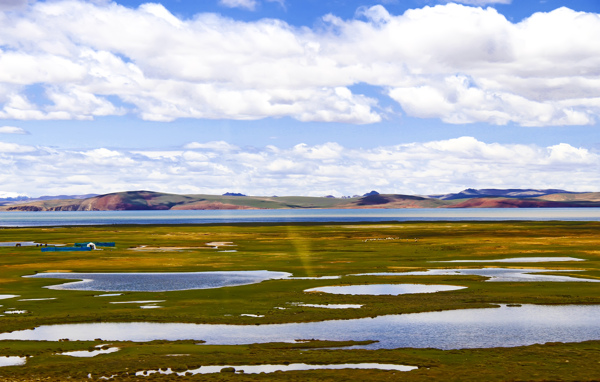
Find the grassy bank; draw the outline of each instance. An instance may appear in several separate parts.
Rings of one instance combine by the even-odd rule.
[[[42,252],[36,247],[0,247],[0,294],[15,294],[20,298],[0,300],[1,309],[25,310],[29,313],[0,317],[2,331],[25,329],[47,324],[108,321],[135,321],[246,324],[264,324],[372,317],[377,315],[486,307],[499,303],[528,304],[600,304],[598,283],[570,283],[531,282],[487,283],[479,276],[347,276],[353,274],[377,272],[394,272],[440,268],[477,267],[476,263],[431,263],[437,261],[473,259],[485,260],[520,257],[576,257],[586,262],[506,263],[483,263],[478,266],[492,266],[573,270],[559,275],[600,279],[600,224],[595,222],[415,222],[411,223],[254,225],[170,226],[121,226],[0,229],[0,242],[28,241],[62,244],[90,241],[115,241],[118,247],[89,252]],[[87,380],[88,373],[97,376],[119,375],[117,379],[132,378],[124,374],[134,370],[207,365],[294,362],[321,363],[368,362],[397,363],[419,366],[420,370],[407,372],[341,370],[293,372],[264,375],[203,375],[195,378],[245,380],[261,379],[304,380],[398,379],[417,381],[434,378],[450,380],[591,380],[599,378],[600,363],[592,363],[582,370],[586,355],[598,354],[599,343],[540,345],[518,348],[449,351],[418,349],[379,350],[307,350],[299,345],[201,346],[180,342],[122,343],[120,352],[84,359],[52,355],[60,351],[86,349],[95,344],[79,342],[41,342],[0,341],[0,356],[33,354],[25,366],[0,367],[0,377],[5,379],[52,378],[59,380],[67,375]],[[272,280],[258,284],[217,289],[164,292],[126,292],[110,299],[94,297],[98,292],[53,290],[42,287],[64,283],[60,280],[22,278],[36,272],[59,271],[85,272],[188,272],[216,270],[265,270],[289,272],[298,277],[343,276],[338,279]],[[305,289],[321,286],[377,283],[413,283],[460,285],[468,288],[444,293],[391,296],[359,296],[304,293]],[[361,309],[323,309],[298,306],[294,302],[309,304],[363,304]],[[141,310],[138,305],[108,303],[132,300],[162,300],[160,309]],[[50,300],[19,301],[19,299],[54,298]],[[152,376],[147,378],[177,378],[173,376]],[[316,348],[332,344],[313,343]],[[173,358],[167,354],[189,354]],[[265,317],[248,317],[241,314],[253,314]]]

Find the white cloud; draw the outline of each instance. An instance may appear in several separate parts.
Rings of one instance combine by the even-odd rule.
[[[448,0],[445,2],[451,2],[460,3],[468,5],[483,6],[490,4],[511,4],[512,0]]]
[[[184,144],[184,148],[189,149],[200,149],[216,151],[229,151],[238,149],[238,147],[227,142],[223,141],[212,141],[210,142],[202,143],[196,142],[192,142],[185,145]]]
[[[192,143],[184,150],[129,151],[102,148],[84,151],[78,151],[27,146],[0,142],[0,193],[18,193],[31,195],[75,193],[104,193],[126,190],[147,189],[166,192],[221,194],[232,190],[252,195],[304,195],[321,196],[332,194],[337,196],[359,194],[375,189],[382,193],[425,194],[447,193],[468,188],[559,188],[576,191],[596,191],[588,187],[600,183],[600,154],[563,143],[546,147],[482,142],[472,137],[460,137],[454,139],[376,147],[369,149],[348,149],[334,142],[317,145],[300,144],[290,148],[267,147],[261,148],[241,148],[222,142]]]
[[[29,146],[16,144],[14,143],[0,142],[0,155],[5,154],[28,153],[36,151],[35,147]]]
[[[0,134],[17,134],[24,135],[29,134],[27,131],[19,127],[9,126],[0,126]]]
[[[378,107],[378,100],[350,91],[358,83],[378,87],[412,117],[440,119],[448,123],[484,122],[499,125],[511,123],[532,126],[596,124],[600,111],[600,40],[589,37],[600,35],[600,19],[597,14],[578,12],[565,8],[537,14],[513,24],[494,9],[468,6],[453,3],[410,10],[401,15],[392,15],[381,5],[357,10],[357,19],[345,20],[327,14],[319,28],[295,28],[280,20],[238,21],[212,14],[199,14],[189,19],[180,19],[159,4],[149,3],[133,9],[105,1],[58,0],[34,3],[17,14],[0,13],[0,118],[21,120],[34,119],[89,119],[99,116],[133,113],[146,120],[163,121],[185,118],[254,120],[269,117],[291,117],[298,120],[367,124],[381,121],[387,112]],[[28,92],[31,85],[44,90],[45,102],[37,104]],[[259,3],[253,0],[229,0],[226,5],[253,8]],[[481,5],[491,2],[471,0],[468,4]]]
[[[257,5],[257,1],[255,0],[219,0],[219,3],[224,6],[231,8],[244,8],[250,10],[254,10]]]

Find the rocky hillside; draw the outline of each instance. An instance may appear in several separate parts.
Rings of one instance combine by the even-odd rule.
[[[537,208],[576,207],[600,207],[600,193],[571,193],[564,190],[554,194],[547,190],[495,190],[467,190],[456,194],[448,194],[444,197],[429,197],[408,195],[369,193],[361,197],[343,198],[321,197],[299,197],[295,196],[279,197],[267,197],[245,196],[240,194],[212,195],[184,195],[144,191],[132,191],[113,193],[80,199],[39,200],[32,202],[13,203],[0,207],[1,211],[110,211],[133,210],[214,210],[253,209],[315,208],[356,209],[367,208]],[[480,196],[487,193],[492,193],[495,195]]]

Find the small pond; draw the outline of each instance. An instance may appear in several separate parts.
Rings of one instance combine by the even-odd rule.
[[[199,289],[206,289],[245,285],[257,283],[267,280],[287,278],[292,274],[284,272],[262,271],[230,271],[162,273],[41,273],[23,277],[36,278],[67,279],[80,280],[64,284],[48,286],[49,289],[115,292],[133,291],[154,292],[173,291]]]
[[[545,272],[577,272],[577,270],[522,269],[502,268],[480,268],[478,269],[432,269],[425,271],[401,272],[388,272],[376,273],[356,274],[352,276],[419,276],[424,275],[428,276],[443,275],[476,275],[491,278],[485,281],[496,282],[600,282],[598,279],[590,279],[565,276],[538,274]]]
[[[0,356],[0,367],[7,366],[16,366],[23,365],[25,364],[27,359],[26,357],[6,356],[4,357]]]
[[[584,259],[580,259],[571,257],[520,257],[518,258],[497,259],[491,260],[480,260],[476,259],[466,260],[460,260],[438,261],[432,261],[430,262],[449,263],[477,262],[488,263],[528,263],[551,262],[560,262],[581,261],[585,261]]]
[[[219,373],[222,369],[229,368],[233,368],[236,373],[252,374],[265,373],[272,373],[278,371],[320,370],[327,369],[373,369],[384,370],[407,371],[418,369],[418,367],[401,365],[372,363],[346,364],[335,364],[315,365],[300,363],[295,363],[284,365],[237,365],[203,366],[196,369],[192,369],[181,372],[175,372],[170,369],[164,370],[152,370],[136,372],[136,376],[148,376],[156,373],[166,375],[174,374],[181,376],[188,375],[188,373],[195,375],[198,374],[204,374]]]
[[[174,340],[204,340],[208,344],[243,344],[277,342],[292,342],[299,338],[312,338],[320,340],[345,341],[352,340],[356,341],[371,340],[378,342],[359,347],[369,349],[401,347],[451,349],[474,348],[510,347],[550,342],[580,342],[590,340],[600,340],[600,305],[565,305],[559,306],[525,305],[516,308],[504,305],[497,308],[473,309],[381,316],[370,318],[301,323],[258,325],[242,325],[163,323],[99,323],[52,325],[0,334],[0,340],[22,340],[55,341],[65,338],[72,340],[90,341],[100,337],[105,341],[129,341]]]
[[[305,290],[305,292],[321,292],[333,294],[356,295],[396,295],[407,294],[428,293],[432,293],[457,290],[467,288],[461,286],[439,285],[409,284],[371,284],[367,285],[330,286],[318,287]]]
[[[101,346],[96,346],[97,350],[89,351],[85,350],[81,351],[75,351],[59,353],[56,355],[62,355],[75,357],[82,358],[89,358],[97,356],[97,355],[114,353],[121,349],[117,347],[100,348],[104,346],[100,345]]]
[[[18,301],[22,302],[35,301],[45,301],[56,300],[56,298],[31,298],[27,299],[19,299]]]
[[[294,304],[292,305],[303,307],[321,308],[326,309],[358,309],[362,307],[364,305],[360,304],[306,304],[300,303],[298,304]]]

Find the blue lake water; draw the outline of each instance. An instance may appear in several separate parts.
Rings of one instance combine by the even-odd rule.
[[[452,221],[475,220],[493,221],[498,220],[530,220],[541,221],[552,220],[575,221],[600,221],[600,208],[544,208],[522,209],[483,208],[481,209],[318,209],[250,210],[184,211],[87,211],[15,212],[0,212],[0,227],[55,226],[83,225],[132,224],[204,224],[227,223],[258,223],[271,222],[275,223],[298,222],[370,222],[393,221],[428,221],[443,220]]]
[[[371,318],[300,323],[258,325],[242,325],[163,323],[99,323],[52,325],[0,334],[0,340],[24,340],[57,341],[64,338],[85,341],[101,338],[105,341],[149,341],[162,339],[167,340],[204,340],[208,344],[243,344],[277,342],[293,342],[297,339],[312,339],[341,341],[352,340],[375,340],[379,342],[362,347],[369,349],[404,347],[450,349],[474,348],[510,347],[550,342],[580,342],[590,340],[600,340],[600,305],[570,305],[556,306],[524,305],[520,307],[503,306],[499,308],[470,309],[423,313],[379,316]]]
[[[600,282],[598,279],[591,279],[580,277],[576,277],[540,274],[544,272],[576,272],[579,270],[555,269],[541,269],[537,268],[525,269],[501,268],[490,268],[464,269],[432,269],[425,271],[395,272],[385,272],[358,274],[350,275],[353,276],[423,276],[454,275],[475,275],[487,277],[489,282]]]
[[[201,289],[206,289],[253,284],[272,279],[279,279],[291,276],[291,274],[286,272],[256,271],[216,271],[214,272],[142,273],[42,273],[23,277],[32,278],[71,279],[78,281],[48,287],[49,289],[70,290],[81,290],[111,292],[134,291],[156,292]]]

